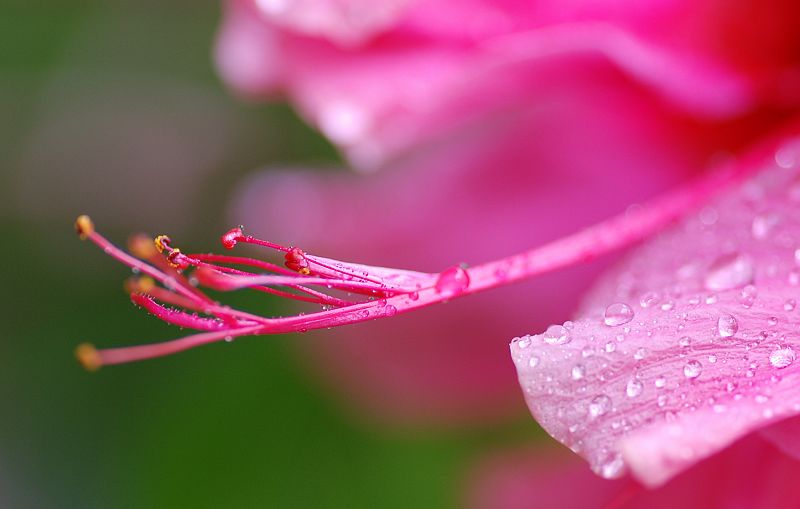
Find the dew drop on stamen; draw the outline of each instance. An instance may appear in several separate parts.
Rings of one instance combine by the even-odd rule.
[[[796,356],[795,352],[790,347],[784,347],[775,350],[771,353],[769,358],[772,366],[780,369],[785,368],[792,364],[795,360]]]
[[[628,323],[633,319],[634,315],[632,308],[624,303],[619,302],[609,305],[606,309],[604,315],[604,325],[616,327]]]
[[[543,341],[548,344],[565,344],[571,341],[570,333],[566,328],[561,325],[552,325],[543,333]]]
[[[724,314],[719,317],[717,324],[718,332],[721,337],[725,338],[734,336],[738,331],[738,323],[735,317],[729,314]]]
[[[436,291],[445,296],[450,296],[457,295],[464,292],[468,287],[470,283],[470,279],[468,274],[465,269],[459,266],[453,266],[440,273],[435,285]]]
[[[700,376],[702,372],[702,365],[699,361],[695,360],[689,360],[685,365],[683,369],[684,376],[689,379],[694,379]]]

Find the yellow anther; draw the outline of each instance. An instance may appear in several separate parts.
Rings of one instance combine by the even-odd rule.
[[[149,294],[156,285],[155,281],[151,278],[147,276],[142,276],[140,277],[133,277],[129,278],[125,281],[124,288],[126,293],[138,293]]]
[[[87,239],[95,230],[94,223],[88,215],[80,215],[76,220],[74,225],[75,229],[81,240]]]
[[[133,255],[141,259],[148,259],[156,254],[156,250],[154,247],[154,243],[150,238],[143,234],[137,234],[130,237],[128,241],[128,249]]]
[[[310,269],[306,267],[303,267],[298,270],[299,273],[303,275],[310,275],[311,273]]]
[[[170,241],[169,237],[165,235],[160,235],[156,237],[153,242],[155,246],[159,253],[163,253],[164,250],[167,249]]]
[[[181,250],[178,248],[173,248],[167,258],[169,264],[174,268],[180,268],[181,264],[175,262],[174,260],[181,254]]]
[[[87,371],[97,371],[102,365],[102,358],[94,346],[89,343],[81,343],[75,350],[75,354],[76,358]]]

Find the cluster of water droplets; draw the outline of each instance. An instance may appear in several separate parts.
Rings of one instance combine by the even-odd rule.
[[[800,398],[792,388],[800,379],[795,355],[800,347],[800,312],[796,311],[800,277],[800,215],[793,211],[800,207],[800,141],[791,149],[780,149],[770,167],[734,193],[714,202],[632,254],[619,271],[610,274],[589,297],[579,320],[551,326],[541,334],[523,336],[512,340],[511,351],[527,401],[535,417],[555,438],[587,458],[595,471],[606,477],[620,476],[627,470],[618,447],[620,440],[647,426],[665,422],[676,423],[697,412],[711,412],[757,428],[760,422],[800,413]]]

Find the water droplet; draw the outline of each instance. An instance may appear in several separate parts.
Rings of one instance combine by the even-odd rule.
[[[786,311],[791,311],[795,309],[796,307],[796,301],[793,299],[789,299],[784,303],[783,308]]]
[[[468,287],[470,283],[470,279],[468,274],[465,269],[460,266],[453,266],[440,273],[435,285],[436,291],[445,296],[453,296],[464,292]]]
[[[708,362],[711,364],[715,364],[717,361],[717,356],[713,354],[709,354],[711,355],[708,355]]]
[[[605,414],[611,409],[612,403],[611,399],[607,396],[602,394],[593,398],[590,402],[588,408],[589,414],[591,418],[596,418]]]
[[[756,287],[752,285],[747,285],[740,291],[740,303],[746,308],[750,308],[755,301],[758,293]]]
[[[789,347],[784,347],[774,350],[769,357],[771,365],[779,369],[785,368],[792,364],[795,360],[796,356],[795,352]]]
[[[416,291],[409,293],[408,296],[411,301],[417,301],[419,298],[419,293]]]
[[[633,310],[626,303],[613,303],[606,308],[604,315],[604,323],[608,326],[618,326],[630,322],[634,316]]]
[[[229,336],[225,336],[224,339],[225,342],[232,342],[234,340],[233,336],[227,335]]]
[[[626,388],[626,392],[627,396],[632,398],[638,396],[642,393],[643,387],[642,382],[636,379],[630,379],[627,384]]]
[[[529,367],[534,368],[539,365],[540,361],[541,360],[537,357],[535,356],[531,356],[528,362]]]
[[[565,344],[571,341],[570,333],[566,328],[561,325],[552,325],[543,333],[543,341],[548,344]]]
[[[752,236],[758,240],[762,240],[768,237],[773,228],[776,226],[779,221],[779,217],[774,214],[760,214],[755,216],[752,222],[751,228]]]
[[[613,353],[616,349],[616,344],[612,342],[609,342],[605,345],[604,349],[606,353]]]
[[[397,308],[393,305],[390,304],[385,307],[385,315],[388,317],[394,316],[397,312]]]
[[[774,316],[770,316],[767,321],[768,325],[773,326],[777,325],[778,322],[778,318]]]
[[[634,353],[634,359],[637,360],[641,360],[645,358],[647,354],[647,350],[646,349],[642,347],[643,348],[638,348]]]
[[[691,343],[691,339],[687,336],[684,336],[679,339],[678,343],[681,347],[685,348],[689,347]]]
[[[684,375],[686,378],[693,379],[699,377],[702,372],[702,365],[699,361],[695,360],[689,360],[685,365],[683,369]]]
[[[725,338],[734,336],[738,331],[738,323],[735,317],[729,314],[723,314],[719,317],[717,325],[718,331],[720,336]]]
[[[571,373],[571,375],[574,380],[579,380],[583,378],[585,374],[585,370],[584,366],[580,365],[576,365],[572,368]]]
[[[516,343],[519,349],[526,349],[531,344],[531,340],[529,335],[528,335],[518,338],[514,338],[517,340]]]
[[[625,464],[620,454],[615,454],[612,458],[601,465],[599,469],[599,473],[603,478],[610,479],[616,478],[621,476],[625,468]]]
[[[647,308],[653,306],[659,302],[659,297],[658,293],[654,292],[647,292],[640,297],[639,303],[642,308]]]
[[[672,310],[674,306],[674,302],[670,301],[667,301],[660,306],[663,311],[668,311]]]
[[[707,289],[715,291],[726,290],[740,287],[752,283],[755,271],[752,260],[748,257],[737,253],[732,253],[720,257],[712,264],[707,273],[705,279],[705,285]]]
[[[666,378],[663,377],[659,377],[655,379],[654,384],[656,388],[664,388],[666,385]]]

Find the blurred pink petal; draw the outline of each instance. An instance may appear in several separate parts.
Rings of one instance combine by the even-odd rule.
[[[521,509],[598,508],[603,507],[633,509],[728,509],[797,507],[800,503],[800,488],[794,480],[800,476],[800,463],[782,454],[758,436],[748,436],[713,457],[701,462],[658,489],[644,490],[631,480],[606,481],[593,476],[586,466],[561,454],[534,449],[521,450],[503,455],[498,453],[479,467],[467,481],[467,506],[473,509]]]
[[[800,395],[796,390],[800,372],[796,301],[800,274],[800,217],[796,212],[800,195],[800,139],[789,138],[766,153],[763,149],[736,164],[762,169],[755,177],[636,251],[594,289],[576,321],[552,326],[543,334],[514,340],[511,349],[528,405],[539,422],[554,437],[587,459],[596,472],[606,477],[619,477],[628,467],[641,482],[654,487],[751,432],[800,413]]]
[[[776,446],[783,452],[800,460],[800,417],[793,417],[774,424],[762,430],[761,435]]]
[[[770,8],[750,1],[732,8],[725,2],[666,1],[643,4],[636,2],[554,2],[546,3],[466,1],[414,2],[399,0],[361,5],[361,1],[232,0],[228,4],[226,19],[220,34],[217,61],[223,75],[233,87],[252,96],[280,90],[286,93],[308,120],[342,148],[352,164],[363,169],[375,168],[408,149],[475,125],[532,98],[531,88],[547,79],[546,73],[554,67],[572,70],[577,59],[619,69],[673,105],[705,118],[731,118],[764,103],[797,104],[798,44],[791,34],[800,9],[788,2]]]
[[[252,233],[339,259],[436,272],[461,261],[477,263],[513,253],[562,236],[607,217],[682,180],[690,168],[701,168],[722,143],[708,137],[730,134],[704,126],[693,126],[648,100],[648,95],[605,66],[588,66],[564,75],[559,68],[547,73],[547,79],[530,90],[533,100],[498,118],[485,129],[447,145],[429,148],[424,154],[367,178],[344,173],[300,171],[268,172],[242,183],[229,220],[244,224]],[[311,356],[356,407],[373,409],[393,421],[476,419],[491,420],[518,409],[519,401],[513,370],[502,345],[504,335],[540,329],[558,317],[566,318],[593,277],[607,261],[574,268],[525,284],[383,322],[363,324],[314,338]]]

